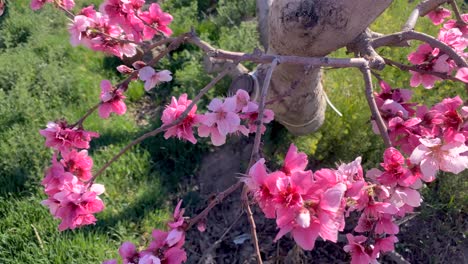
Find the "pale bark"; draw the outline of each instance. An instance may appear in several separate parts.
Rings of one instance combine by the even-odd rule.
[[[261,30],[268,30],[268,54],[307,56],[324,56],[350,43],[361,33],[391,4],[392,0],[272,0],[268,13],[268,27],[262,26],[265,22],[264,18],[265,10],[259,10],[259,24]],[[275,119],[284,125],[292,133],[298,135],[306,134],[316,131],[323,123],[325,115],[326,103],[325,96],[321,82],[322,71],[317,68],[308,70],[307,75],[303,66],[291,65],[279,65],[275,71],[272,79],[268,99],[272,100],[285,94],[294,82],[301,81],[294,89],[294,93],[269,106],[275,113]],[[264,75],[264,67],[259,67],[256,75],[260,81]],[[266,0],[258,0],[259,7],[265,8],[270,1]],[[262,31],[261,36],[266,34]]]

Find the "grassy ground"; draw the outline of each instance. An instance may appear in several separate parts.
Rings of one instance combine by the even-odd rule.
[[[209,147],[204,143],[194,146],[173,140],[166,141],[159,137],[151,139],[136,147],[111,166],[98,182],[105,184],[107,191],[104,198],[107,208],[99,216],[97,225],[73,231],[58,232],[57,223],[39,203],[45,197],[39,184],[52,153],[43,146],[43,138],[37,133],[48,121],[63,118],[74,121],[98,100],[100,79],[119,80],[114,68],[118,62],[82,48],[72,48],[68,43],[64,17],[49,7],[37,13],[30,12],[28,0],[9,0],[6,14],[0,20],[0,140],[0,263],[94,263],[116,256],[118,244],[127,239],[144,244],[152,228],[161,227],[177,195],[179,179],[196,174],[201,158]],[[349,161],[359,155],[363,156],[366,167],[374,166],[381,160],[382,146],[379,138],[372,134],[369,128],[367,105],[364,100],[361,80],[353,70],[328,70],[324,82],[328,96],[344,115],[342,119],[332,112],[327,112],[327,121],[319,132],[311,136],[295,138],[278,129],[269,134],[269,142],[273,160],[279,161],[291,139],[311,156],[311,162],[317,167],[332,165],[338,160]],[[233,50],[250,51],[258,45],[255,28],[253,0],[218,1],[216,9],[208,12],[212,1],[173,0],[165,2],[165,6],[175,15],[174,28],[175,34],[187,31],[193,25],[202,37],[219,47]],[[414,254],[415,247],[429,255],[434,246],[429,235],[437,229],[445,230],[437,235],[441,241],[449,236],[458,241],[464,229],[462,217],[468,203],[467,195],[463,193],[467,186],[461,175],[443,175],[439,183],[431,185],[425,191],[425,201],[420,220],[426,223],[433,219],[431,226],[417,233],[408,229],[408,235],[402,234],[404,243],[399,250]],[[156,120],[149,120],[149,125],[139,126],[131,114],[104,121],[93,115],[85,124],[86,129],[98,131],[102,136],[93,142],[91,153],[98,167],[132,139],[157,125]],[[168,95],[186,92],[192,95],[210,79],[199,63],[203,54],[190,47],[183,47],[162,63],[162,67],[172,69],[176,78],[172,84],[161,87],[157,94],[150,94],[151,104],[165,104]],[[397,31],[410,10],[407,1],[399,0],[377,21],[374,30],[384,33]],[[446,83],[429,91],[415,88],[416,98],[424,98],[427,103],[434,103],[446,95],[461,94],[462,88]],[[383,77],[396,87],[408,87],[408,75],[391,69],[385,69]],[[403,62],[408,50],[386,49],[381,53]],[[130,90],[129,101],[137,101],[144,93],[140,84]],[[422,19],[418,29],[434,34],[435,29]],[[225,80],[211,96],[224,93],[229,80]],[[339,50],[333,56],[345,56],[344,51]],[[77,1],[83,4],[101,2],[95,1]]]

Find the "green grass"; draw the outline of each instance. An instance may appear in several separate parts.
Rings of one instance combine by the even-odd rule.
[[[72,48],[68,43],[65,17],[49,6],[38,12],[31,12],[28,0],[9,0],[6,14],[0,18],[0,124],[0,244],[0,263],[96,263],[116,256],[118,246],[122,241],[129,240],[142,244],[146,243],[153,227],[163,227],[166,218],[177,199],[186,194],[178,194],[180,179],[196,174],[202,158],[209,148],[203,141],[195,146],[175,140],[164,140],[161,136],[150,139],[134,148],[108,169],[97,181],[106,185],[104,200],[107,210],[97,215],[99,220],[96,225],[73,231],[57,232],[58,223],[39,202],[45,198],[40,183],[52,153],[43,145],[44,140],[37,132],[50,120],[65,118],[73,123],[91,106],[97,102],[100,80],[105,79],[116,81],[121,78],[113,68],[119,62],[80,47]],[[369,112],[365,101],[362,80],[356,70],[327,70],[324,85],[330,99],[345,116],[341,118],[328,109],[325,124],[316,134],[303,137],[292,137],[276,124],[267,134],[266,153],[272,153],[270,159],[279,164],[290,142],[294,142],[309,155],[312,167],[334,166],[334,162],[351,160],[362,155],[366,169],[375,166],[381,159],[383,148],[380,138],[371,133],[369,122]],[[174,33],[187,32],[192,25],[200,36],[220,48],[249,52],[258,46],[253,0],[218,1],[218,7],[209,13],[205,12],[212,1],[173,0],[164,2],[164,7],[174,15]],[[176,78],[171,84],[162,86],[149,94],[153,105],[165,105],[170,94],[177,95],[185,92],[192,96],[213,77],[203,71],[202,53],[193,47],[183,46],[162,62],[160,67],[170,69]],[[131,115],[103,120],[94,115],[85,122],[85,128],[99,132],[101,137],[93,141],[90,152],[97,168],[103,164],[131,140],[158,125],[159,121],[151,120],[147,126],[139,126]],[[467,208],[466,182],[461,181],[462,175],[442,175],[437,184],[431,184],[424,192],[426,203],[422,210],[421,219],[429,219],[434,216],[459,217]],[[372,29],[387,34],[399,29],[412,6],[405,1],[395,1],[390,9],[382,15]],[[429,91],[421,88],[414,89],[416,97],[431,105],[444,97],[462,93],[463,87],[446,82]],[[387,67],[381,75],[394,87],[408,87],[409,75]],[[409,49],[387,48],[380,51],[384,55],[404,62]],[[141,84],[133,84],[128,94],[129,102],[137,102],[145,93]],[[207,98],[225,94],[230,80],[224,80]],[[417,29],[434,34],[437,30],[425,19],[421,19]],[[409,245],[424,237],[415,235],[414,239],[404,240]],[[342,49],[332,55],[338,57],[348,56]],[[90,3],[99,4],[100,0],[80,1],[83,6]],[[458,230],[457,223],[443,228]],[[204,108],[206,99],[198,108]],[[430,245],[423,248],[430,252]]]

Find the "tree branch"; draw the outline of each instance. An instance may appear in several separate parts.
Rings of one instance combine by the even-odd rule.
[[[197,46],[203,50],[209,57],[231,60],[238,60],[239,62],[248,61],[260,64],[265,64],[270,63],[274,60],[277,59],[280,64],[291,64],[313,66],[323,66],[339,68],[343,68],[354,67],[358,68],[367,65],[367,60],[360,58],[339,58],[317,57],[284,56],[280,55],[257,54],[253,53],[251,54],[247,53],[227,51],[220,49],[215,49],[209,44],[195,36],[193,36],[187,39],[187,42]]]
[[[259,149],[261,141],[261,129],[263,122],[264,113],[266,101],[266,99],[270,85],[271,80],[274,70],[278,64],[278,60],[274,59],[272,62],[267,73],[262,87],[261,94],[258,111],[258,117],[256,123],[257,127],[256,128],[256,132],[252,151],[249,164],[249,169],[253,164],[258,158],[259,154]]]
[[[377,105],[375,99],[373,89],[372,79],[371,72],[369,67],[362,67],[361,70],[364,80],[366,89],[365,87],[366,98],[368,102],[372,115],[372,119],[376,122],[385,145],[388,148],[392,146],[387,130],[387,128],[381,116]]]
[[[419,3],[412,12],[409,17],[402,29],[402,31],[409,31],[414,30],[416,24],[419,17],[423,17],[424,16],[441,5],[451,1],[452,0],[424,0]]]
[[[369,61],[369,65],[371,69],[381,70],[385,67],[385,63],[383,59],[374,49],[371,44],[372,38],[372,32],[368,28],[363,32],[352,42],[345,47],[349,50],[347,51],[353,52],[357,58],[357,56],[365,58]]]
[[[227,227],[219,239],[214,242],[204,253],[200,259],[198,263],[201,264],[203,264],[205,259],[207,256],[209,254],[223,241],[226,236],[231,230],[239,220],[243,214],[243,212],[241,211],[234,221],[233,221],[229,227]]]
[[[427,43],[434,48],[438,48],[445,53],[452,59],[454,60],[458,67],[468,67],[468,65],[466,61],[449,46],[442,42],[429,35],[422,33],[414,31],[408,31],[404,32],[399,32],[383,36],[372,41],[372,47],[376,48],[384,46],[389,46],[400,43],[401,41],[408,40],[417,40],[422,41]]]
[[[387,58],[383,58],[386,64],[397,68],[404,71],[412,71],[424,74],[428,74],[431,75],[444,79],[458,82],[462,82],[462,81],[445,73],[443,73],[431,71],[424,70],[419,68],[415,65],[414,66],[410,65],[406,65],[392,60]]]
[[[451,0],[449,1],[453,11],[454,11],[456,19],[457,19],[457,24],[461,26],[466,26],[467,24],[463,19],[461,15],[460,9],[459,9],[457,4],[455,0]]]
[[[191,228],[196,224],[203,219],[205,219],[210,211],[217,205],[222,202],[225,198],[231,194],[243,185],[243,182],[240,181],[235,184],[229,187],[229,188],[222,192],[217,195],[208,205],[204,210],[193,218],[189,220],[189,223],[185,229],[186,230],[190,229]]]

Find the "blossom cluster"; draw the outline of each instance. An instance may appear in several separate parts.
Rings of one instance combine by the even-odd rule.
[[[410,161],[412,165],[421,165],[422,179],[427,182],[433,181],[438,170],[457,174],[468,168],[468,106],[463,106],[463,102],[459,96],[448,98],[430,108],[409,102],[411,98],[412,92],[405,89],[392,89],[385,81],[380,81],[380,85],[382,89],[380,93],[376,94],[376,101],[382,116],[387,126],[390,138],[393,145],[399,147],[405,154],[410,155]]]
[[[127,108],[124,99],[127,98],[123,95],[128,86],[122,85],[115,88],[109,80],[102,80],[100,86],[101,86],[100,103],[98,109],[99,116],[105,119],[109,118],[110,114],[114,113],[118,115],[122,115],[126,113]],[[138,61],[133,64],[134,69],[124,65],[117,66],[117,70],[123,74],[133,74],[136,72],[139,79],[145,82],[144,87],[146,91],[149,91],[157,85],[163,82],[168,82],[172,80],[171,72],[167,70],[164,70],[156,72],[152,67],[148,66],[144,62]],[[136,81],[136,77],[130,79]]]
[[[239,132],[245,135],[255,132],[257,128],[256,122],[258,118],[258,104],[250,100],[249,94],[243,90],[238,90],[234,96],[228,97],[223,100],[218,98],[213,99],[208,106],[208,112],[204,114],[196,114],[197,108],[195,104],[180,123],[172,126],[167,129],[164,136],[166,138],[175,137],[186,140],[194,144],[197,142],[193,133],[193,127],[198,126],[198,135],[201,137],[210,137],[213,145],[218,146],[223,145],[226,141],[226,135]],[[187,94],[183,94],[177,99],[173,96],[171,102],[163,112],[162,119],[163,125],[169,126],[179,119],[193,101],[187,99]],[[274,116],[273,111],[265,108],[260,130],[262,134],[266,129],[264,125],[272,121]]]
[[[319,171],[314,174],[309,170],[305,171],[308,162],[306,154],[297,152],[297,148],[292,144],[285,158],[283,167],[279,170],[268,174],[264,158],[258,161],[249,169],[249,177],[243,179],[267,218],[276,218],[277,225],[280,230],[275,239],[276,240],[290,232],[298,245],[304,249],[313,250],[318,235],[325,240],[337,242],[338,231],[343,231],[344,225],[344,217],[346,184],[330,174],[326,171]]]
[[[119,254],[124,264],[179,264],[187,260],[186,254],[182,247],[185,242],[185,220],[183,216],[184,210],[180,208],[183,201],[180,201],[175,209],[173,216],[173,220],[168,223],[169,231],[153,230],[152,235],[152,240],[146,249],[138,251],[133,243],[127,241],[122,244],[119,249]],[[115,259],[103,261],[103,264],[116,264],[119,262]]]
[[[415,87],[421,85],[427,89],[431,89],[436,81],[440,81],[442,79],[430,73],[433,72],[444,74],[451,76],[452,72],[458,69],[456,63],[444,52],[438,48],[434,48],[427,44],[421,44],[416,51],[408,55],[408,60],[418,68],[421,72],[410,71],[411,75],[410,86]],[[451,19],[445,22],[440,29],[438,36],[438,40],[444,43],[450,47],[462,57],[467,59],[468,55],[465,51],[468,45],[468,26]],[[432,21],[436,25],[442,24],[447,17],[450,17],[451,14],[449,10],[442,8],[431,12],[427,15]],[[465,14],[461,16],[464,21],[468,21],[468,14]]]
[[[42,184],[49,198],[41,203],[48,207],[52,215],[56,218],[61,219],[59,230],[74,229],[78,227],[95,223],[96,219],[93,215],[105,209],[102,201],[99,197],[105,190],[103,185],[92,183],[92,174],[93,160],[88,155],[87,149],[92,138],[100,136],[96,132],[87,131],[77,127],[67,125],[65,121],[58,122],[49,122],[46,129],[40,130],[40,134],[46,138],[45,146],[54,149],[54,154],[52,158],[52,164],[46,171]]]
[[[375,168],[371,169],[364,174],[360,157],[348,164],[341,164],[335,169],[324,168],[317,171],[305,170],[308,162],[306,154],[299,152],[295,146],[291,145],[286,155],[283,167],[279,170],[269,173],[265,165],[265,160],[261,159],[252,166],[247,177],[243,179],[255,200],[267,218],[275,219],[279,231],[275,239],[276,241],[289,232],[297,244],[305,250],[313,250],[317,237],[334,242],[338,241],[338,232],[343,231],[345,226],[345,218],[350,216],[353,211],[360,214],[358,224],[353,230],[360,235],[347,234],[348,244],[344,249],[352,254],[352,263],[361,264],[374,263],[381,253],[394,250],[394,245],[398,240],[395,235],[400,231],[396,222],[420,205],[422,199],[418,190],[423,186],[421,181],[427,181],[419,166],[411,164],[411,159],[405,158],[396,148],[388,148],[384,154],[383,171]]]
[[[84,7],[79,13],[75,15],[71,12],[75,5],[74,0],[32,0],[30,5],[33,10],[37,10],[41,8],[47,3],[54,3],[63,9],[67,11],[69,15],[73,16],[73,22],[69,25],[70,41],[73,46],[82,45],[96,51],[102,51],[116,56],[122,58],[123,56],[132,57],[137,54],[137,45],[142,43],[142,41],[151,40],[155,35],[162,34],[168,36],[172,35],[172,30],[168,26],[173,20],[171,15],[162,11],[161,7],[156,3],[152,3],[146,11],[141,10],[145,4],[145,0],[107,0],[101,4],[97,12],[93,6]]]

